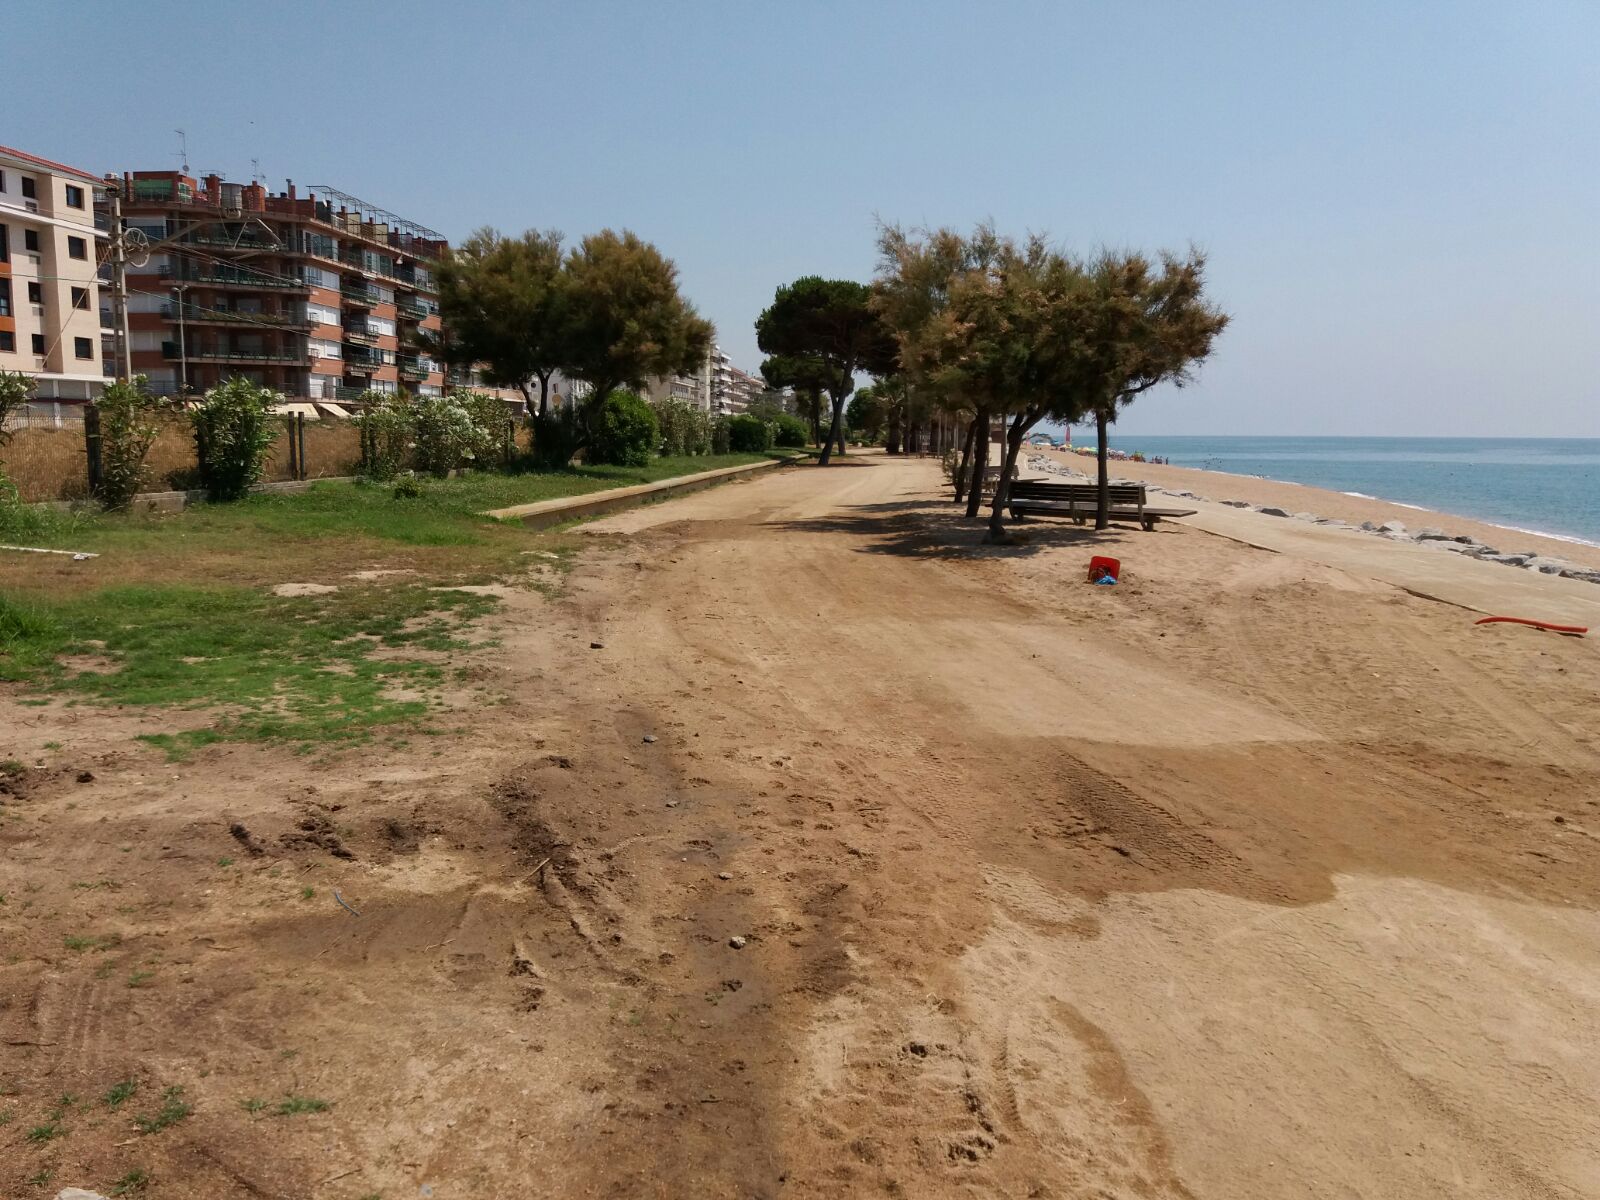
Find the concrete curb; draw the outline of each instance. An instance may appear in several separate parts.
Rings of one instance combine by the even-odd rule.
[[[786,465],[795,460],[783,459],[747,464],[664,480],[657,482],[491,510],[483,515],[503,520],[514,520],[531,529],[541,529],[569,520],[611,512],[653,499],[693,492],[733,478]]]

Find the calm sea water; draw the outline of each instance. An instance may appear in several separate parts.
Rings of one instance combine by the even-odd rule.
[[[1128,451],[1169,457],[1173,465],[1206,468],[1361,494],[1521,529],[1600,543],[1600,439],[1185,437],[1115,436],[1110,445]]]

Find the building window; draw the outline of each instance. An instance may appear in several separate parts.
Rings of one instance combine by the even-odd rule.
[[[78,237],[68,237],[68,248],[69,256],[74,259],[86,259],[88,254],[85,239]]]
[[[45,355],[45,339],[43,334],[36,333],[31,336],[32,350],[35,355]]]
[[[11,283],[8,278],[0,278],[0,317],[10,317],[12,313],[12,300]]]
[[[36,191],[34,178],[30,176],[21,176],[21,190],[23,197],[31,199],[36,198]]]
[[[83,209],[85,205],[83,188],[71,184],[65,186],[65,198],[67,206],[79,209]]]
[[[88,306],[88,294],[86,288],[78,287],[71,288],[71,301],[73,310],[86,310]]]
[[[31,304],[43,304],[42,285],[35,281],[28,282],[28,299]]]
[[[24,231],[24,237],[25,251],[36,253],[40,251],[40,242],[38,230],[28,229]]]
[[[8,229],[6,225],[0,223],[0,262],[9,261],[8,240]]]
[[[86,337],[74,337],[74,343],[75,357],[80,360],[93,358],[93,347],[91,339]]]
[[[0,331],[0,352],[15,353],[15,335],[10,331]]]

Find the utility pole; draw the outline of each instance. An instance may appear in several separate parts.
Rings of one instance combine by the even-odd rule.
[[[180,284],[172,289],[177,298],[177,307],[179,338],[179,357],[181,381],[180,396],[186,396],[189,390],[187,373],[185,296],[186,292],[186,284]]]
[[[112,300],[117,380],[126,383],[131,380],[131,343],[128,320],[126,268],[127,264],[127,251],[122,214],[122,188],[119,182],[107,182],[111,220],[110,247],[112,274]]]

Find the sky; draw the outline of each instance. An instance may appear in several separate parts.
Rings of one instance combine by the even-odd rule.
[[[1593,1],[1237,3],[1228,0],[1096,3],[797,2],[379,3],[7,0],[8,69],[0,142],[93,171],[176,168],[182,127],[193,169],[248,181],[256,160],[269,188],[330,184],[458,239],[477,227],[559,229],[571,239],[605,227],[634,229],[678,263],[684,292],[714,323],[736,366],[759,367],[752,324],[779,284],[805,274],[871,279],[878,222],[966,227],[989,218],[1005,233],[1044,232],[1068,248],[1205,249],[1211,294],[1234,320],[1192,386],[1147,393],[1122,416],[1120,434],[1600,436],[1600,3]]]

